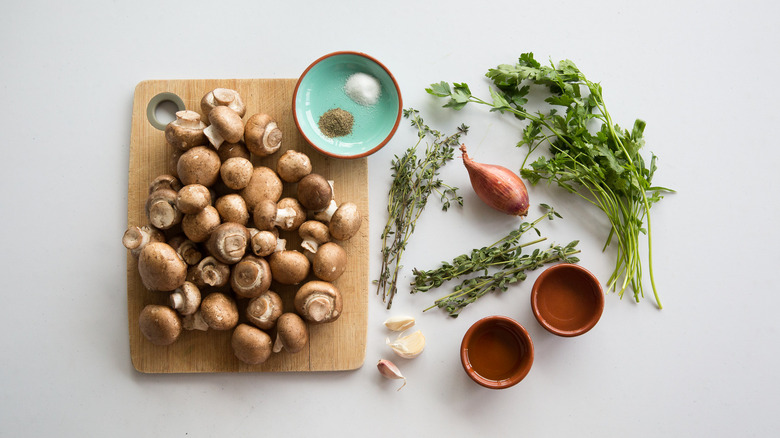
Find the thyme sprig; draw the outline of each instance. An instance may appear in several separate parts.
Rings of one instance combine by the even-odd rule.
[[[575,248],[579,241],[573,241],[566,246],[552,245],[545,249],[536,248],[529,254],[522,254],[524,248],[545,241],[536,225],[546,218],[550,220],[561,216],[546,204],[540,205],[549,211],[531,223],[524,222],[505,237],[490,245],[456,257],[450,262],[443,262],[439,268],[426,271],[414,269],[415,278],[412,284],[412,292],[426,292],[441,286],[447,281],[479,272],[483,274],[465,279],[453,289],[453,292],[438,299],[429,307],[423,311],[427,311],[435,307],[446,309],[450,316],[457,317],[465,307],[491,291],[507,291],[510,285],[527,279],[526,271],[533,270],[546,264],[558,261],[570,263],[575,263],[580,260],[572,255],[581,252]],[[520,239],[528,230],[534,230],[541,238],[521,244]]]
[[[455,147],[459,145],[461,136],[467,134],[468,126],[462,124],[454,134],[447,136],[427,126],[417,110],[411,108],[403,110],[403,116],[411,121],[411,125],[417,130],[418,138],[417,143],[406,150],[405,154],[400,157],[396,155],[391,165],[393,180],[388,193],[388,220],[382,233],[382,260],[379,279],[375,281],[377,285],[377,292],[390,309],[397,290],[397,282],[403,253],[415,228],[416,222],[427,204],[428,198],[435,193],[442,202],[442,210],[447,211],[453,202],[462,206],[463,198],[457,194],[457,188],[446,184],[438,177],[440,168],[454,158]],[[425,140],[433,140],[426,147],[423,155],[418,158],[418,148]]]

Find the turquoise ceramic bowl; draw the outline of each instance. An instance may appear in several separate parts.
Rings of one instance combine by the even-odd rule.
[[[297,83],[293,98],[293,115],[299,131],[307,142],[323,154],[337,158],[360,158],[374,153],[386,144],[394,134],[400,122],[402,111],[402,100],[397,82],[387,68],[377,60],[363,53],[343,51],[326,55],[313,62],[303,73]],[[346,93],[344,89],[348,77],[357,72],[366,73],[376,78],[381,86],[381,92],[378,100],[374,105],[366,106],[353,101]],[[352,113],[354,121],[351,133],[340,137],[329,137],[322,133],[318,125],[320,118],[327,110],[339,108]]]

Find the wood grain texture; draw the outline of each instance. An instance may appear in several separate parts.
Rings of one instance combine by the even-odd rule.
[[[138,371],[148,373],[255,372],[282,371],[324,371],[357,369],[363,364],[366,344],[368,277],[368,175],[366,159],[349,160],[331,159],[317,152],[302,139],[295,126],[291,105],[296,79],[242,79],[238,80],[155,80],[140,82],[136,88],[133,104],[128,193],[128,225],[143,225],[147,223],[143,208],[148,192],[148,185],[155,177],[168,171],[172,148],[166,144],[163,133],[148,122],[146,114],[148,102],[159,93],[171,92],[181,97],[187,108],[200,112],[200,98],[217,86],[238,90],[247,105],[245,120],[254,113],[265,112],[275,118],[283,132],[283,149],[272,156],[260,159],[253,157],[253,164],[275,168],[276,159],[283,151],[291,148],[305,152],[311,158],[314,171],[335,182],[335,196],[338,203],[349,201],[356,203],[363,216],[363,222],[357,235],[343,244],[349,257],[347,270],[335,283],[343,294],[344,307],[342,316],[334,323],[310,327],[310,344],[301,352],[294,354],[283,352],[274,355],[264,364],[253,366],[239,362],[231,352],[230,341],[232,331],[185,331],[177,342],[167,347],[155,346],[144,338],[138,327],[138,317],[145,304],[167,304],[168,293],[150,292],[143,287],[138,272],[136,259],[127,251],[127,290],[129,334],[132,363]],[[271,288],[282,296],[286,311],[293,311],[292,298],[297,288],[274,283]],[[300,239],[296,233],[282,233],[288,240],[288,248],[299,248]],[[286,184],[283,196],[294,196],[295,185]],[[239,300],[239,308],[246,306],[246,300]]]

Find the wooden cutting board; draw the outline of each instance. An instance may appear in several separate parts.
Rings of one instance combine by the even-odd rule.
[[[143,287],[138,272],[136,259],[127,251],[127,290],[129,334],[132,363],[139,372],[156,373],[243,372],[352,370],[360,367],[364,360],[366,344],[368,277],[368,175],[366,159],[347,160],[327,158],[309,146],[298,133],[293,118],[291,105],[296,79],[243,79],[238,80],[155,80],[140,82],[136,88],[133,104],[128,193],[128,225],[146,225],[144,209],[149,183],[159,175],[168,172],[172,148],[166,144],[163,131],[153,126],[147,116],[148,103],[160,101],[162,93],[170,93],[180,98],[186,108],[200,112],[200,98],[210,90],[220,87],[236,89],[247,105],[245,120],[254,113],[265,112],[275,118],[283,132],[282,150],[271,156],[261,159],[253,157],[254,164],[274,168],[278,157],[284,150],[295,149],[306,153],[311,159],[314,171],[335,182],[335,196],[338,203],[349,201],[357,204],[364,218],[360,230],[351,240],[342,243],[348,254],[348,269],[335,283],[344,296],[343,316],[331,324],[310,326],[310,344],[302,351],[293,355],[284,351],[273,355],[265,364],[251,366],[238,361],[233,354],[230,345],[231,331],[185,331],[177,342],[169,346],[155,346],[144,338],[138,327],[138,316],[146,304],[167,304],[168,293],[150,292]],[[274,283],[271,289],[280,294],[285,304],[285,311],[293,311],[292,298],[297,288]],[[300,242],[297,233],[282,233],[288,240],[288,249],[298,249]],[[286,184],[283,196],[294,196],[295,185]],[[246,305],[245,300],[239,300],[239,309]]]

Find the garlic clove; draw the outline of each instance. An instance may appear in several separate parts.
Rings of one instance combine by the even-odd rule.
[[[393,331],[401,332],[415,325],[415,319],[410,316],[396,316],[387,319],[384,324],[387,328]]]
[[[386,341],[387,345],[391,347],[396,354],[403,358],[409,359],[414,358],[420,355],[424,349],[425,345],[425,338],[420,330],[405,336],[402,334],[392,342],[389,338]]]
[[[387,378],[392,379],[403,379],[404,381],[403,385],[400,388],[399,386],[398,391],[406,385],[406,379],[401,373],[399,368],[395,364],[388,360],[380,359],[378,362],[377,367],[381,375]]]

